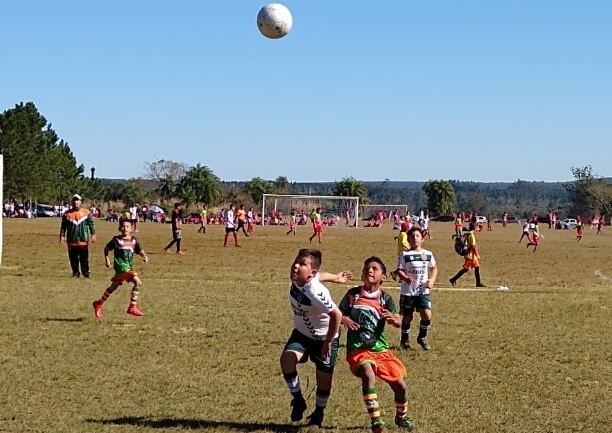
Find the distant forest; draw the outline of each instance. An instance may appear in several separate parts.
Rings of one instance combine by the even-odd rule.
[[[535,182],[519,180],[511,183],[507,182],[498,182],[488,183],[451,180],[455,193],[457,210],[473,211],[485,215],[499,216],[504,212],[509,212],[512,216],[525,217],[534,213],[542,214],[552,211],[565,216],[571,205],[565,183],[559,182]],[[427,206],[427,197],[422,189],[425,182],[407,181],[388,181],[372,182],[363,181],[369,203],[374,204],[406,204],[411,212]],[[318,182],[305,183],[289,183],[289,194],[331,195],[335,186],[334,182]],[[225,188],[242,188],[246,182],[222,182]]]

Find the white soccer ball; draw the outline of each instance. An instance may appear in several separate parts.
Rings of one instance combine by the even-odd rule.
[[[291,13],[288,8],[281,4],[277,3],[271,3],[261,8],[257,16],[257,24],[260,31],[265,37],[273,39],[281,38],[287,35],[293,26],[293,19]]]

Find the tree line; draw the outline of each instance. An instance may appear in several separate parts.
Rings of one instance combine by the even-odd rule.
[[[385,204],[407,204],[412,211],[427,207],[433,215],[445,215],[457,210],[471,211],[484,215],[508,213],[518,216],[554,211],[560,214],[585,215],[600,213],[609,215],[612,211],[612,185],[609,179],[596,176],[590,166],[569,168],[575,180],[567,183],[555,182],[535,182],[520,180],[510,183],[485,183],[441,179],[424,182],[395,182],[388,179],[381,182],[365,182],[349,176],[335,182],[292,182],[285,176],[280,175],[273,180],[256,177],[244,182],[222,181],[210,167],[199,163],[194,166],[162,159],[144,164],[142,177],[125,180],[102,179],[95,177],[95,169],[91,167],[91,175],[86,177],[84,165],[78,163],[67,142],[60,138],[51,125],[32,102],[18,104],[0,114],[0,153],[4,155],[4,197],[22,202],[64,203],[73,192],[78,191],[89,201],[98,204],[118,202],[128,206],[134,203],[169,203],[178,200],[189,206],[219,206],[232,202],[258,207],[264,193],[355,196],[360,197],[362,203]]]

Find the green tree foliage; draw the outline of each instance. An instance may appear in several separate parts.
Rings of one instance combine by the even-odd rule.
[[[53,202],[57,200],[65,200],[71,194],[78,191],[82,185],[84,167],[78,164],[67,143],[60,139],[49,123],[38,111],[33,102],[17,104],[13,109],[7,110],[0,115],[0,153],[4,155],[4,190],[6,198]]]
[[[612,186],[606,180],[594,177],[591,165],[580,167],[571,167],[570,170],[576,181],[564,185],[569,195],[570,207],[570,213],[574,215],[589,215],[593,213],[603,213],[609,215],[612,210]]]
[[[203,166],[199,164],[189,169],[179,183],[178,196],[186,205],[193,203],[200,203],[209,206],[216,205],[219,201],[222,193],[221,188],[221,181],[208,166]]]
[[[288,194],[290,185],[287,177],[283,176],[278,176],[274,181],[274,192],[277,194]]]
[[[359,197],[361,204],[367,204],[368,199],[367,195],[367,191],[365,185],[360,181],[352,177],[344,177],[339,181],[335,182],[332,192],[333,195]]]
[[[272,183],[259,177],[255,177],[245,184],[244,191],[250,196],[254,203],[258,204],[262,202],[263,194],[268,194],[274,192],[274,187]]]
[[[433,216],[446,215],[452,213],[455,203],[455,192],[451,182],[443,180],[431,180],[423,186],[423,190],[427,196],[428,209]]]
[[[171,175],[167,175],[160,180],[157,187],[155,191],[164,202],[170,200],[176,196],[178,183]]]

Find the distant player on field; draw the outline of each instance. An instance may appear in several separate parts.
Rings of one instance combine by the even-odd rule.
[[[122,219],[119,224],[120,235],[113,237],[106,245],[104,249],[105,263],[106,267],[110,268],[109,252],[113,251],[114,255],[113,266],[115,271],[115,275],[111,280],[111,284],[104,292],[100,299],[93,302],[93,306],[95,317],[98,321],[102,318],[103,308],[105,302],[112,294],[115,290],[125,282],[129,282],[133,283],[130,299],[130,303],[126,313],[136,316],[143,316],[144,314],[138,309],[137,304],[139,293],[139,288],[142,284],[141,280],[133,269],[132,260],[134,254],[139,254],[143,259],[145,263],[149,261],[145,252],[140,245],[139,240],[131,235],[133,229],[132,222],[126,219]]]
[[[457,280],[471,269],[475,269],[476,287],[487,287],[481,282],[480,269],[480,255],[475,236],[475,227],[473,223],[470,223],[467,238],[469,249],[468,253],[464,259],[464,264],[461,270],[456,275],[449,279],[451,285],[455,286]]]
[[[540,234],[539,230],[538,221],[539,220],[535,219],[530,228],[532,233],[532,236],[530,241],[528,242],[527,247],[528,249],[531,245],[532,246],[534,247],[533,252],[537,252],[536,251],[540,243]]]
[[[200,212],[200,227],[198,230],[199,234],[201,232],[205,234],[206,234],[206,226],[208,221],[207,220],[207,210],[205,206],[204,205]]]
[[[316,237],[318,237],[318,243],[322,243],[321,239],[322,233],[322,222],[320,213],[322,208],[318,208],[312,212],[310,216],[313,226],[313,233],[311,237],[310,235],[309,241],[311,242]]]
[[[531,240],[529,232],[530,224],[530,220],[528,219],[523,223],[522,228],[522,233],[520,238],[518,242],[519,244],[521,243],[523,238],[526,237],[529,244],[530,242],[531,244]]]
[[[402,321],[391,296],[381,288],[386,276],[386,268],[382,260],[376,257],[371,257],[365,260],[361,278],[363,285],[350,289],[343,298],[339,307],[342,314],[342,323],[348,328],[346,348],[346,356],[351,372],[362,380],[362,395],[371,423],[372,433],[382,433],[384,424],[380,412],[375,384],[376,376],[389,384],[394,393],[396,410],[395,423],[398,427],[412,431],[414,424],[407,414],[407,396],[405,380],[406,368],[402,363],[389,349],[389,345],[383,333],[386,323],[399,328]]]
[[[294,328],[282,352],[280,363],[284,379],[293,398],[291,404],[291,421],[300,421],[308,407],[302,393],[296,364],[307,362],[309,358],[316,366],[316,406],[309,418],[308,424],[321,427],[324,416],[324,412],[331,390],[333,373],[339,344],[338,335],[342,314],[334,302],[328,290],[321,282],[332,282],[343,283],[352,277],[349,271],[336,274],[320,273],[321,259],[321,252],[313,249],[302,249],[298,253],[290,269],[290,288],[289,299],[293,315]]]
[[[414,227],[408,231],[409,250],[402,253],[399,257],[396,272],[401,282],[400,289],[400,313],[403,317],[401,327],[400,347],[405,350],[409,350],[409,335],[412,318],[415,310],[420,313],[420,323],[417,343],[425,350],[432,349],[426,335],[431,325],[431,305],[430,291],[434,286],[437,275],[437,268],[436,261],[431,251],[422,248],[423,239],[421,229]]]
[[[581,241],[581,240],[583,236],[583,223],[580,216],[577,217],[576,232],[576,239],[578,242]]]
[[[171,215],[171,225],[173,240],[163,249],[167,254],[172,245],[176,244],[176,255],[185,255],[184,251],[181,249],[182,231],[182,204],[178,202],[174,204],[174,208]]]
[[[293,233],[293,235],[296,235],[296,230],[297,220],[296,213],[295,209],[292,209],[290,216],[289,223],[289,229],[286,235]]]

